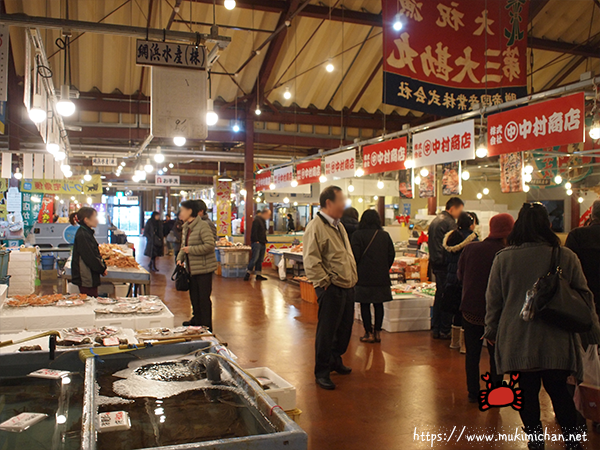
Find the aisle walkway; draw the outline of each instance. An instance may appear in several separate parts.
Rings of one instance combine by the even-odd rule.
[[[226,341],[245,367],[268,366],[297,387],[297,407],[304,411],[297,422],[309,434],[309,449],[314,450],[336,449],[345,450],[394,450],[431,448],[431,442],[414,441],[414,433],[453,433],[452,443],[434,443],[433,448],[472,449],[526,449],[526,443],[466,443],[466,435],[470,432],[479,433],[498,431],[514,435],[521,423],[517,412],[509,408],[481,413],[476,406],[467,402],[464,374],[464,356],[448,348],[448,341],[432,341],[428,332],[383,333],[380,345],[359,343],[362,326],[355,322],[351,344],[344,362],[354,369],[350,376],[331,375],[338,388],[334,391],[325,391],[315,386],[313,374],[313,350],[318,306],[300,301],[298,288],[290,283],[279,282],[274,271],[268,270],[269,281],[261,282],[226,279],[215,276],[213,294],[215,332]],[[150,292],[163,298],[180,323],[189,318],[190,308],[188,295],[177,292],[169,279],[174,267],[172,256],[158,259],[159,273],[153,274]],[[554,424],[549,398],[543,394],[543,423]],[[600,449],[600,436],[596,433],[587,444],[586,449]],[[559,443],[546,445],[548,450],[563,449]],[[138,260],[147,267],[148,258],[141,256]],[[464,426],[468,427],[457,444],[457,438]],[[553,425],[549,432],[557,430]]]

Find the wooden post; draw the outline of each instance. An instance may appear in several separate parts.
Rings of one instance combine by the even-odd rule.
[[[576,195],[570,195],[571,207],[571,230],[579,227],[579,223],[581,215],[581,206]]]
[[[378,199],[377,206],[377,210],[380,216],[382,226],[383,225],[385,225],[385,196],[379,196]]]
[[[245,245],[251,245],[251,230],[254,211],[254,121],[248,118],[245,123],[245,147],[244,170],[244,187],[246,191],[244,223],[244,241]],[[248,113],[246,116],[251,117]]]
[[[428,198],[428,214],[430,215],[434,215],[436,214],[437,206],[437,198],[435,197],[430,197],[432,198]]]

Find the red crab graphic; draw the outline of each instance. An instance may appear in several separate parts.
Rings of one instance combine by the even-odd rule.
[[[519,377],[519,373],[511,374],[510,381],[511,382],[507,385],[504,381],[494,388],[489,372],[480,377],[486,382],[486,389],[480,391],[479,408],[481,411],[485,411],[493,407],[503,407],[510,406],[515,410],[520,410],[522,407],[522,400],[521,389],[516,389],[515,386]]]

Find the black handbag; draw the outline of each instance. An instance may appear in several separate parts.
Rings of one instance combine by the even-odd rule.
[[[571,287],[570,281],[564,278],[560,263],[560,257],[561,249],[558,247],[553,250],[549,272],[544,276],[538,279],[531,292],[531,318],[536,318],[565,331],[577,333],[588,332],[592,327],[592,315],[590,307],[580,291]]]
[[[176,265],[175,269],[170,280],[175,281],[175,286],[177,291],[189,291],[190,275],[188,271],[184,266],[180,265]]]

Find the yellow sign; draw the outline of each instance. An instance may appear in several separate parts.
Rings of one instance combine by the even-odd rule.
[[[88,182],[84,181],[82,184],[80,179],[67,179],[61,180],[43,179],[23,180],[21,183],[21,192],[38,193],[61,195],[72,195],[76,194],[93,195],[98,195],[102,194],[102,184],[100,174],[92,175],[92,180]]]

